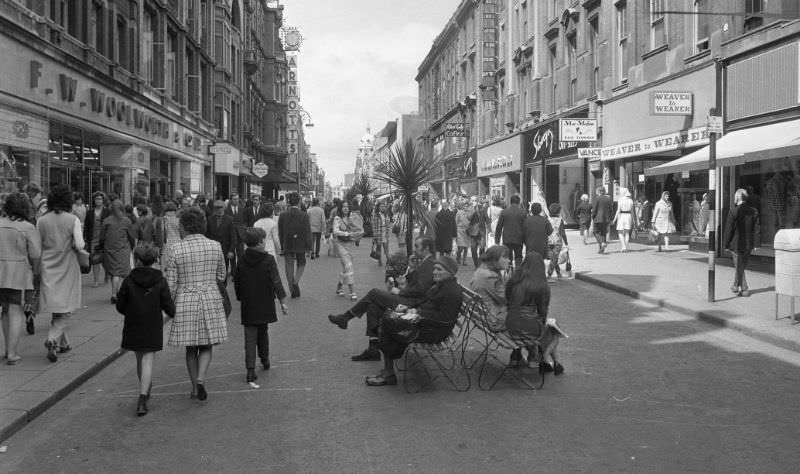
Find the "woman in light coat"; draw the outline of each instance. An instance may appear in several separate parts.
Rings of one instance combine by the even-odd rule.
[[[619,190],[619,197],[617,211],[612,223],[616,223],[616,227],[621,240],[621,252],[626,253],[629,249],[630,233],[632,228],[636,228],[636,215],[634,212],[634,203],[627,188],[621,187]]]
[[[276,259],[281,252],[280,241],[277,219],[274,218],[274,206],[270,203],[266,203],[260,206],[258,218],[252,227],[264,229],[266,235],[265,240],[265,251],[271,255]]]
[[[67,352],[71,348],[66,334],[67,323],[73,311],[81,306],[81,276],[76,251],[83,249],[85,244],[79,218],[72,214],[72,193],[67,186],[55,186],[47,197],[48,211],[37,220],[37,228],[42,240],[40,305],[39,312],[53,314],[45,346],[47,350],[47,358],[52,362],[57,361],[57,352]]]
[[[352,258],[352,248],[353,242],[361,238],[363,234],[363,227],[360,225],[361,219],[351,219],[350,205],[344,200],[340,205],[338,210],[334,219],[332,232],[336,247],[337,252],[340,258],[342,268],[337,285],[336,293],[340,296],[345,296],[344,290],[344,286],[347,285],[350,295],[351,300],[356,301],[358,298],[354,291],[354,268]]]
[[[668,191],[663,191],[661,200],[656,203],[653,211],[653,215],[651,220],[652,228],[659,233],[659,237],[663,238],[664,246],[665,250],[669,251],[669,234],[676,232],[675,219],[673,212],[673,207],[670,201],[670,195]],[[662,251],[661,239],[658,239],[658,252]]]
[[[207,372],[212,359],[212,346],[228,341],[227,322],[223,300],[217,283],[226,281],[226,270],[224,258],[220,244],[204,236],[206,221],[205,213],[201,209],[189,207],[180,213],[180,231],[183,239],[173,244],[167,253],[165,269],[165,274],[176,309],[168,340],[170,346],[185,347],[186,364],[192,385],[191,397],[202,401],[208,397],[204,386]]]

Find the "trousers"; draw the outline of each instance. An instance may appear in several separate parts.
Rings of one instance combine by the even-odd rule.
[[[255,360],[257,354],[263,365],[269,362],[269,343],[268,324],[258,324],[256,325],[244,325],[245,347],[245,361],[246,369],[255,369]]]
[[[367,321],[366,336],[373,338],[377,338],[379,334],[380,322],[386,310],[395,308],[398,304],[413,305],[416,300],[395,295],[388,291],[375,288],[373,288],[350,309],[350,313],[356,317],[360,317],[366,313],[367,317]]]

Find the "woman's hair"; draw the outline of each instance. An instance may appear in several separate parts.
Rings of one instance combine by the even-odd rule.
[[[72,197],[72,193],[68,187],[64,185],[59,185],[52,188],[47,198],[47,206],[50,211],[54,211],[58,213],[63,212],[71,212],[73,202]]]
[[[164,211],[166,212],[171,211],[177,211],[177,206],[175,202],[171,200],[170,200],[165,203],[164,207]]]
[[[204,234],[206,230],[206,219],[205,214],[200,208],[191,207],[182,211],[179,216],[179,222],[186,235],[195,234]]]
[[[111,202],[110,208],[112,215],[113,215],[119,218],[126,217],[125,207],[123,203],[118,199]]]
[[[630,196],[630,194],[629,190],[625,187],[620,187],[619,190],[619,197],[621,198]]]
[[[661,196],[662,200],[665,196],[668,198],[670,197],[670,195],[669,191],[664,191],[665,192],[662,192]]]
[[[506,290],[506,297],[510,304],[512,301],[516,304],[533,304],[536,300],[545,304],[549,304],[550,289],[547,283],[545,272],[545,266],[542,256],[536,252],[529,252],[525,257],[521,265],[514,272],[507,283]],[[544,301],[539,298],[545,297]]]
[[[486,266],[495,271],[498,270],[498,261],[504,256],[509,256],[510,253],[509,248],[504,245],[494,245],[488,249],[481,255],[480,259]]]
[[[258,219],[265,218],[271,218],[273,215],[274,211],[274,207],[272,203],[266,203],[262,205],[261,205],[259,209]]]
[[[531,214],[535,216],[536,215],[540,215],[542,211],[542,207],[541,203],[537,202],[535,202],[531,204],[530,209]]]
[[[15,192],[7,196],[3,205],[3,210],[8,218],[15,220],[27,220],[32,213],[32,205],[29,197],[23,193]]]
[[[561,210],[561,205],[557,203],[551,203],[549,207],[549,214],[554,217],[559,215]]]
[[[79,201],[83,201],[83,195],[79,192],[73,192],[73,203],[75,203]]]
[[[589,198],[588,194],[582,194],[580,198],[582,200],[580,201],[584,201],[588,202]]]
[[[341,201],[337,207],[337,215],[341,218],[349,217],[350,213],[351,213],[353,208],[350,204],[345,201]],[[348,210],[347,215],[344,215],[344,213],[343,209],[346,204],[348,206]]]

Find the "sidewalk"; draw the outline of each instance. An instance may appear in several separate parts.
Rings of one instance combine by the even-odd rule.
[[[123,316],[117,313],[110,303],[110,283],[99,288],[91,288],[89,276],[83,276],[83,308],[74,313],[69,323],[68,334],[72,348],[68,353],[60,354],[56,363],[47,361],[44,343],[50,321],[50,314],[37,314],[35,335],[28,335],[23,328],[18,349],[24,360],[14,366],[9,366],[2,362],[0,366],[0,443],[124,353],[120,348]]]
[[[800,352],[800,324],[794,326],[789,318],[791,297],[780,296],[779,320],[774,319],[776,301],[774,275],[769,265],[752,261],[753,272],[748,269],[746,276],[751,292],[751,297],[737,297],[729,291],[735,273],[730,259],[717,259],[715,267],[715,302],[708,303],[708,254],[689,251],[687,245],[670,245],[670,251],[657,252],[655,246],[632,242],[629,253],[620,253],[620,241],[610,242],[605,254],[599,254],[593,237],[589,239],[590,245],[584,245],[577,231],[567,231],[575,278],[681,313],[718,326],[735,329],[750,336],[786,349]]]

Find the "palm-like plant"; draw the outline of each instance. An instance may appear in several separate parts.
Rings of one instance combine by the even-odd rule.
[[[405,218],[406,226],[406,248],[409,253],[413,247],[413,224],[415,215],[428,221],[427,212],[421,202],[416,199],[416,195],[420,186],[433,180],[437,175],[441,166],[440,160],[426,157],[417,149],[413,140],[408,138],[404,143],[395,145],[391,151],[388,162],[376,171],[375,178],[387,184],[394,189],[400,204],[401,218]]]

